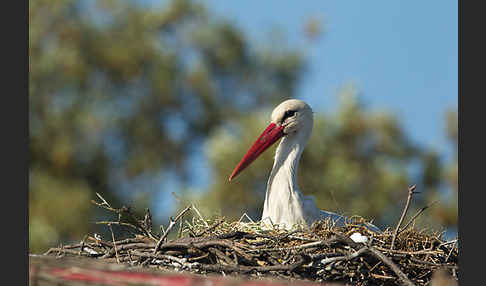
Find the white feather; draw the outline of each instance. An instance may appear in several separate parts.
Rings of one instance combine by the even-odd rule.
[[[263,222],[290,228],[296,224],[304,224],[308,225],[317,220],[326,219],[330,219],[338,225],[343,225],[351,219],[332,212],[324,211],[320,210],[316,205],[312,196],[303,196],[298,187],[297,176],[299,161],[303,151],[312,133],[313,123],[313,114],[312,110],[305,102],[298,100],[287,100],[276,107],[272,113],[272,122],[276,124],[284,124],[280,122],[286,110],[297,110],[297,115],[286,123],[284,131],[286,134],[282,139],[277,148],[275,155],[273,167],[268,180],[263,211],[262,218]],[[377,227],[371,224],[365,224],[368,228],[374,231],[381,231]]]

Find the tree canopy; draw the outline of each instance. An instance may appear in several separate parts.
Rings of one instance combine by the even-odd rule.
[[[254,107],[276,102],[292,95],[304,65],[298,52],[284,47],[270,50],[255,49],[241,31],[223,19],[214,18],[199,4],[186,0],[171,1],[165,6],[156,8],[144,6],[137,2],[103,1],[90,2],[45,0],[29,2],[29,67],[30,199],[30,222],[31,245],[34,249],[49,237],[73,239],[88,228],[86,222],[94,213],[89,207],[89,199],[95,191],[103,194],[113,201],[120,197],[119,189],[122,182],[153,176],[161,172],[174,172],[181,181],[187,178],[188,157],[195,142],[204,140],[213,130],[231,117],[246,113]],[[63,222],[59,221],[59,213],[63,214]]]
[[[29,234],[31,252],[41,251],[61,241],[80,240],[85,233],[95,231],[94,218],[99,215],[90,203],[96,191],[115,204],[122,204],[131,196],[139,194],[136,190],[123,188],[128,183],[173,173],[179,181],[184,182],[196,175],[189,171],[195,144],[204,144],[213,176],[201,199],[189,194],[191,199],[211,213],[218,212],[230,217],[240,217],[244,210],[258,219],[273,149],[268,151],[232,184],[227,184],[227,176],[265,122],[270,109],[285,98],[298,97],[297,88],[306,71],[306,58],[299,49],[270,39],[257,45],[230,21],[211,14],[203,4],[187,0],[174,0],[156,7],[135,1],[29,0]],[[300,183],[305,193],[316,195],[319,207],[351,214],[381,218],[400,203],[407,184],[416,183],[407,173],[408,163],[418,160],[424,171],[419,175],[432,198],[443,184],[452,184],[457,189],[457,164],[447,168],[439,155],[412,143],[395,116],[385,112],[369,112],[359,102],[359,94],[350,86],[342,90],[340,107],[334,114],[316,114],[314,133],[301,162]],[[455,224],[457,219],[456,204],[453,200],[445,214],[437,214],[437,223]],[[448,114],[448,135],[457,146],[457,114]],[[314,25],[310,31],[320,30]]]

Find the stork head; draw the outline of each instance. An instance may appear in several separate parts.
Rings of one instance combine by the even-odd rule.
[[[312,130],[313,122],[313,114],[312,110],[308,104],[301,100],[295,99],[290,99],[281,103],[272,111],[270,123],[251,147],[235,168],[229,178],[229,182],[238,174],[251,164],[253,161],[267,149],[281,138],[285,136],[293,137],[300,135],[304,135],[305,140],[307,140]]]

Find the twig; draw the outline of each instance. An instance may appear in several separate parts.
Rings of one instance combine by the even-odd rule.
[[[111,205],[97,192],[96,191],[96,195],[102,200],[102,204],[100,205],[106,205],[108,207],[112,209]]]
[[[341,242],[345,242],[341,238],[337,237],[334,237],[327,240],[322,240],[308,243],[300,245],[290,247],[280,248],[268,248],[252,249],[248,251],[280,251],[295,250],[299,250],[324,246],[329,246],[335,243]]]
[[[359,256],[369,250],[365,247],[362,247],[362,248],[348,255],[342,256],[332,257],[323,259],[319,262],[322,263],[324,265],[334,262],[339,261],[346,260],[351,260]]]
[[[198,249],[207,248],[213,246],[218,246],[225,247],[231,249],[249,262],[250,262],[254,259],[251,254],[244,252],[246,251],[241,248],[245,247],[243,244],[226,239],[213,239],[209,238],[209,239],[200,238],[198,239],[181,239],[174,241],[168,242],[165,244],[160,246],[159,249],[178,249],[182,248],[187,249],[194,248]]]
[[[226,255],[221,251],[215,247],[210,247],[209,246],[208,251],[214,255],[219,258],[221,264],[221,261],[225,262],[225,264],[230,265],[234,264],[232,263],[234,262]]]
[[[208,223],[206,221],[202,216],[198,209],[196,208],[194,204],[192,204],[192,208],[203,222],[207,228],[208,227],[209,227]]]
[[[188,210],[192,208],[192,206],[187,206],[182,212],[177,215],[175,219],[172,219],[172,217],[170,217],[170,222],[168,227],[164,234],[161,237],[157,243],[156,246],[153,251],[154,255],[157,252],[160,247],[160,246],[167,236],[176,223]]]
[[[395,277],[382,275],[376,274],[375,273],[371,273],[370,275],[375,278],[380,279],[396,279]]]
[[[398,276],[398,278],[402,285],[411,286],[415,286],[415,284],[408,279],[407,275],[400,270],[400,268],[387,257],[382,253],[371,246],[367,247],[366,247],[368,251],[385,264]]]
[[[247,218],[251,223],[254,223],[253,219],[250,218],[247,214],[248,213],[244,213],[240,218],[238,221],[240,224],[241,222],[243,219],[243,218]]]
[[[195,235],[198,237],[199,237],[211,231],[221,224],[221,223],[225,221],[222,219],[220,219],[218,220],[210,226],[208,227],[200,233]]]
[[[432,206],[434,204],[438,202],[440,200],[435,200],[437,201],[434,201],[428,205],[427,205],[418,211],[405,225],[401,230],[399,230],[397,235],[406,230],[409,225],[424,211],[428,208]]]
[[[388,252],[394,254],[414,255],[424,255],[428,254],[437,255],[442,252],[438,251],[432,250],[424,250],[412,251],[394,250],[384,248],[376,246],[375,247],[376,249],[381,251],[384,252]]]
[[[132,251],[131,254],[135,256],[150,258],[161,259],[165,259],[173,261],[178,263],[182,265],[183,266],[187,266],[187,259],[185,258],[179,258],[172,256],[168,255],[156,254],[146,253],[138,251]]]
[[[437,248],[438,248],[445,245],[457,243],[458,241],[458,239],[454,239],[454,240],[444,242],[440,244],[439,244]]]
[[[235,265],[212,264],[197,264],[198,268],[208,271],[212,271],[219,272],[223,271],[230,272],[246,272],[255,271],[259,272],[280,271],[293,271],[308,261],[303,257],[295,263],[291,264],[283,264],[267,266],[247,266],[241,265],[233,266]]]
[[[102,255],[103,254],[95,253],[97,254],[91,253],[81,252],[81,253],[78,251],[70,249],[66,249],[62,247],[58,248],[51,248],[45,253],[42,255],[48,255],[54,252],[58,252],[58,254],[66,254],[64,253],[70,254],[74,256],[79,256],[94,257],[98,257]]]
[[[80,246],[79,255],[81,255],[81,251],[82,253],[85,245],[85,242],[88,237],[88,235],[85,235],[83,239],[80,243]]]
[[[113,245],[115,252],[116,258],[118,265],[120,262],[119,257],[118,255],[116,243],[114,235],[111,224],[108,224],[109,227],[111,232],[113,242],[114,246]]]
[[[97,224],[117,224],[122,225],[129,226],[135,229],[156,241],[156,239],[151,232],[151,230],[146,228],[146,226],[142,226],[139,222],[138,218],[130,211],[130,208],[123,206],[119,209],[113,208],[98,192],[96,194],[102,202],[98,202],[91,200],[92,203],[109,211],[114,212],[118,215],[118,222],[97,222]],[[133,220],[134,224],[126,223],[121,223],[121,217],[123,213],[127,213],[132,220]]]
[[[445,264],[436,263],[425,261],[415,258],[411,257],[410,260],[414,262],[428,265],[433,266],[440,268],[447,268],[454,269],[458,269],[458,267],[457,265]]]
[[[408,210],[411,199],[414,193],[414,191],[416,187],[416,185],[413,185],[408,188],[408,195],[407,199],[406,204],[403,211],[399,221],[396,227],[393,235],[391,245],[390,247],[391,251],[394,247],[397,234],[398,236],[398,231],[401,225]]]

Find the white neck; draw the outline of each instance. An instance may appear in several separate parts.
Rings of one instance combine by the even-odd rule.
[[[297,173],[299,161],[310,134],[301,133],[299,134],[293,134],[283,137],[276,151],[273,168],[268,181],[262,218],[265,223],[269,221],[274,224],[284,224],[286,228],[298,223],[307,224],[310,217],[318,210],[313,203],[309,207],[306,203],[307,199],[299,191],[297,180]]]

